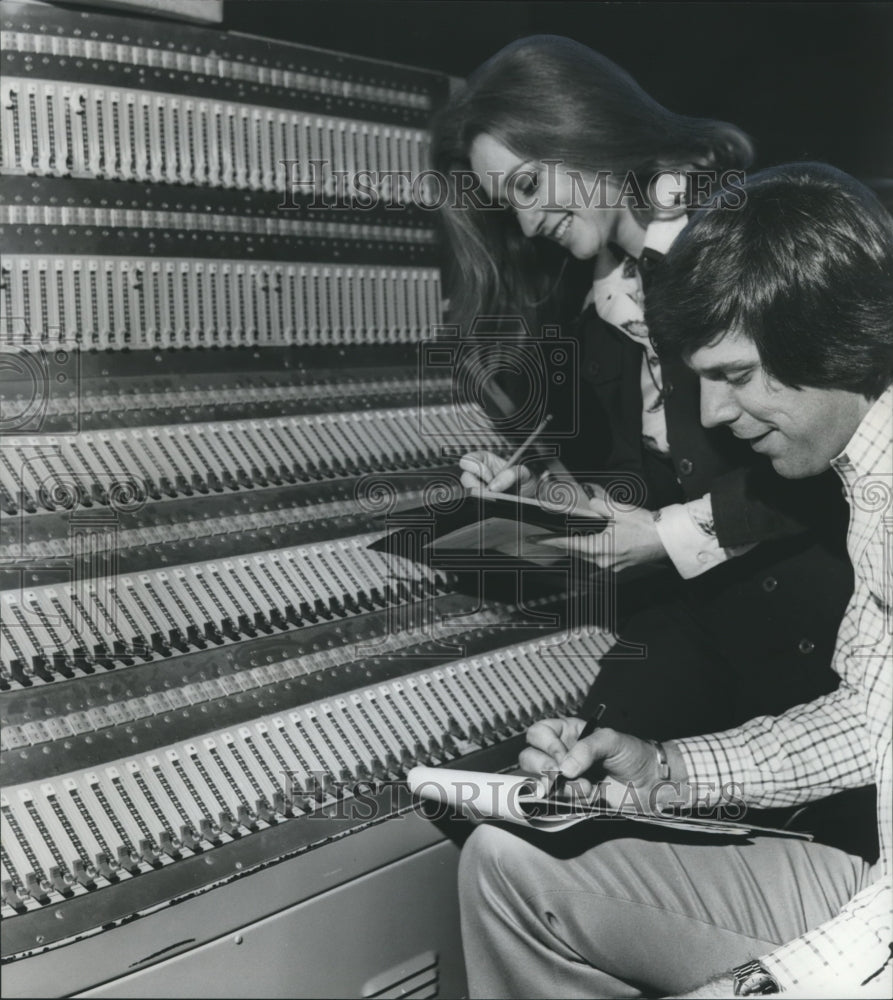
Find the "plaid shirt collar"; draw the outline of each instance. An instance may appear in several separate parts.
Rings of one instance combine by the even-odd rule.
[[[851,484],[860,476],[875,476],[886,473],[893,474],[893,386],[889,386],[874,403],[864,417],[842,453],[832,460],[831,464],[846,483]]]

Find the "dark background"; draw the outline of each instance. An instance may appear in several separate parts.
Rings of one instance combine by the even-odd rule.
[[[743,127],[757,142],[759,166],[795,159],[823,159],[864,179],[893,178],[893,3],[620,3],[501,0],[225,0],[223,28],[406,63],[463,77],[507,42],[531,33],[565,34],[598,49],[632,73],[646,90],[671,109],[688,114],[722,118]]]

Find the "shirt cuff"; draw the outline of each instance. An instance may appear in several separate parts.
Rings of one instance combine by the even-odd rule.
[[[736,556],[748,551],[752,546],[722,548],[715,535],[708,532],[703,525],[712,524],[712,514],[709,495],[686,504],[675,504],[662,508],[656,513],[655,522],[659,537],[670,559],[683,579],[691,579]]]

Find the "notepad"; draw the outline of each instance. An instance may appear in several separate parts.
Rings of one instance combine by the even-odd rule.
[[[746,837],[754,834],[783,836],[811,840],[812,834],[801,832],[705,817],[639,811],[626,806],[615,807],[577,797],[561,798],[550,797],[544,781],[535,777],[418,766],[407,773],[408,787],[418,799],[430,804],[429,818],[465,817],[472,820],[505,822],[541,832],[559,832],[585,821],[627,821],[701,834]]]

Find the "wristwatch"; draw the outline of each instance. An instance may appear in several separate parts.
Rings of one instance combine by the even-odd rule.
[[[735,996],[769,995],[778,993],[780,988],[778,983],[770,973],[756,960],[752,960],[733,969],[734,987],[733,991]]]

